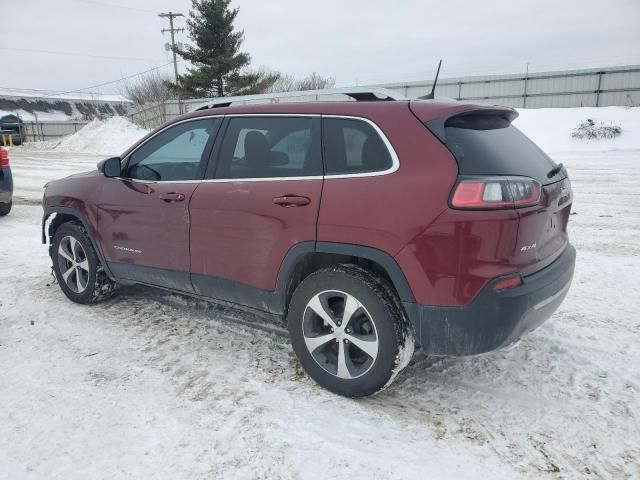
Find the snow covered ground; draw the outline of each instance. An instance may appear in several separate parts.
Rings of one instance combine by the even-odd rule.
[[[571,112],[555,110],[546,115],[526,111],[518,121],[540,115],[525,132],[541,144],[555,141],[554,159],[567,165],[576,196],[569,231],[579,254],[574,282],[568,297],[553,318],[511,350],[466,359],[416,359],[388,390],[373,398],[356,401],[337,397],[316,386],[301,370],[286,339],[236,324],[233,319],[252,320],[236,311],[145,288],[128,288],[106,303],[84,308],[67,301],[48,273],[50,262],[39,242],[41,209],[22,201],[8,217],[1,218],[0,287],[0,479],[45,478],[367,478],[374,479],[437,478],[475,479],[584,478],[640,478],[640,287],[640,139],[637,133],[586,149],[570,140],[554,139],[556,129],[574,128],[578,121],[558,118]],[[98,156],[53,152],[32,152],[16,148],[11,152],[18,199],[41,199],[38,183],[94,166]],[[581,121],[585,112],[572,112]]]

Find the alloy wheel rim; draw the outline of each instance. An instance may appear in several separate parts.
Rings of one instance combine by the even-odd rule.
[[[59,270],[63,280],[69,289],[76,293],[82,293],[87,289],[89,281],[89,265],[86,253],[80,242],[74,236],[64,236],[60,242],[58,250],[58,260]]]
[[[361,376],[368,372],[374,364],[379,350],[379,341],[374,321],[364,306],[352,295],[338,290],[322,291],[312,297],[305,309],[302,320],[302,329],[305,346],[318,365],[328,373],[342,379],[353,379]]]

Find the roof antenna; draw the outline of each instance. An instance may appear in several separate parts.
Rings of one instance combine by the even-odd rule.
[[[433,85],[430,93],[426,95],[418,97],[419,99],[432,100],[435,98],[435,90],[437,83],[441,66],[442,62],[441,58],[438,65],[437,71]]]

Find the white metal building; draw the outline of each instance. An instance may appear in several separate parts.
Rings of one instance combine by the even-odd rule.
[[[534,108],[555,107],[608,106],[640,106],[640,65],[535,73],[464,77],[456,78],[440,78],[436,88],[436,97],[446,97],[476,103],[498,104],[515,107]],[[397,91],[412,99],[429,93],[432,87],[432,80],[418,82],[404,82],[380,85]]]

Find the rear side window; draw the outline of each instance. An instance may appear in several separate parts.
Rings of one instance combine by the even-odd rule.
[[[314,134],[313,119],[306,117],[236,117],[229,120],[221,148],[215,178],[224,179],[274,178],[322,175],[322,166],[320,152],[320,143]]]
[[[445,124],[446,145],[456,158],[460,175],[489,175],[524,176],[532,178],[544,185],[555,182],[563,178],[564,174],[561,172],[551,178],[547,178],[547,173],[554,168],[555,164],[545,153],[507,120],[491,116],[469,115],[450,118]]]
[[[323,140],[326,175],[367,173],[388,170],[393,164],[390,153],[377,131],[368,123],[360,120],[336,118],[323,118]]]

